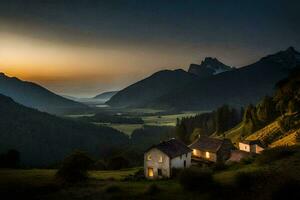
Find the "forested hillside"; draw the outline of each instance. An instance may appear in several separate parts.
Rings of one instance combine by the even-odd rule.
[[[4,152],[10,149],[17,149],[21,154],[21,160],[23,164],[30,165],[46,165],[53,164],[63,159],[66,155],[75,150],[78,149],[89,152],[92,155],[99,158],[100,157],[109,155],[113,150],[124,148],[130,142],[127,136],[120,132],[108,127],[102,127],[61,118],[29,108],[28,108],[16,103],[10,98],[0,95],[0,152]]]
[[[276,93],[271,97],[264,97],[256,106],[250,105],[245,109],[245,113],[242,122],[234,128],[225,133],[227,137],[234,141],[238,141],[242,139],[260,140],[267,145],[274,146],[295,144],[300,132],[300,68],[298,67],[291,72],[289,77],[280,81],[276,85]]]
[[[56,94],[37,84],[31,82],[23,81],[15,77],[7,77],[4,73],[0,73],[0,94],[10,97],[16,102],[26,106],[50,113],[55,114],[63,114],[77,112],[83,112],[89,109],[89,107],[85,105],[63,97]]]
[[[211,136],[211,135],[218,136],[224,136],[224,132],[232,128],[242,121],[243,112],[244,112],[242,108],[239,110],[231,107],[227,105],[223,105],[223,106],[219,108],[212,112],[205,113],[199,114],[195,116],[182,118],[183,119],[177,119],[177,123],[175,131],[177,137],[178,137],[183,141],[188,144],[194,141],[196,137],[200,135]]]

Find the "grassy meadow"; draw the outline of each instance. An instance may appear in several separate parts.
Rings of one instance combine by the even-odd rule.
[[[80,200],[107,199],[180,199],[186,200],[191,199],[214,199],[229,195],[230,199],[240,199],[241,195],[259,195],[255,192],[257,189],[262,192],[261,187],[268,187],[265,193],[258,193],[261,195],[259,199],[264,199],[273,195],[272,191],[280,191],[281,187],[285,188],[284,181],[285,177],[289,177],[299,182],[300,180],[300,151],[299,147],[291,147],[287,148],[275,149],[256,157],[255,159],[228,165],[222,169],[210,168],[213,172],[213,179],[216,185],[211,191],[191,190],[187,190],[182,187],[178,178],[151,181],[144,179],[135,180],[125,178],[143,168],[135,168],[112,171],[89,171],[89,177],[88,181],[75,184],[61,184],[55,177],[56,170],[50,169],[30,169],[26,170],[20,169],[4,169],[0,170],[0,195],[8,195],[12,198],[15,197],[30,197],[30,199],[44,199],[48,200],[57,199],[76,199]],[[289,182],[292,183],[289,193],[294,191],[295,182]],[[261,175],[266,176],[266,180],[259,178],[261,172],[265,172]],[[241,179],[247,186],[247,187],[240,183]],[[254,196],[250,196],[245,199],[252,199]],[[191,180],[197,184],[199,180]],[[156,190],[151,186],[156,185]],[[199,169],[203,167],[194,166]],[[272,184],[269,183],[272,179]]]
[[[176,124],[177,118],[182,119],[180,118],[194,116],[203,112],[204,111],[185,111],[180,113],[168,114],[162,114],[160,113],[164,111],[162,110],[146,109],[128,109],[124,110],[114,110],[113,112],[117,113],[120,112],[125,112],[130,117],[140,117],[144,122],[144,124],[130,124],[124,123],[120,124],[112,123],[102,123],[98,122],[94,123],[94,124],[102,126],[108,126],[120,131],[130,136],[133,132],[134,130],[142,128],[144,126],[176,126]],[[69,117],[74,118],[86,116],[89,117],[93,116],[93,114],[82,114],[77,115],[69,115],[65,117]]]

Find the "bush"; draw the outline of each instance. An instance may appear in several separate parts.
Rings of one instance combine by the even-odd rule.
[[[172,178],[178,178],[183,170],[183,169],[176,168],[172,168]]]
[[[217,163],[215,163],[212,167],[213,171],[221,171],[227,169],[228,167],[225,163],[221,162]]]
[[[193,168],[189,168],[182,171],[179,177],[179,181],[183,188],[187,190],[194,191],[206,191],[211,189],[214,184],[215,184],[212,176],[212,172],[206,169]]]
[[[288,194],[289,199],[300,199],[298,198],[293,198],[298,195],[299,198],[298,190],[300,185],[299,181],[297,181],[283,173],[277,171],[269,170],[258,170],[250,172],[242,172],[238,173],[235,177],[235,186],[232,192],[236,195],[233,195],[239,199],[250,199],[248,200],[257,199],[271,200],[276,199],[286,199]]]
[[[124,178],[123,181],[138,181],[143,180],[145,179],[144,170],[145,169],[141,169],[139,170],[132,175],[129,175]]]
[[[124,158],[125,157],[119,156],[117,157],[115,157],[109,160],[108,165],[108,169],[113,170],[118,170],[124,168],[128,168],[129,166],[129,161]]]
[[[162,190],[157,186],[157,185],[153,183],[154,184],[152,184],[146,189],[145,194],[149,195],[153,195],[156,194]]]
[[[272,200],[278,200],[287,199],[287,195],[289,200],[296,200],[300,199],[300,195],[299,190],[300,186],[300,182],[296,180],[290,179],[289,180],[283,181],[283,183],[279,185],[275,191],[274,191],[272,196]]]
[[[107,192],[105,193],[116,193],[121,191],[121,188],[119,186],[115,185],[110,185],[112,186],[108,186],[105,191]]]
[[[271,162],[286,158],[290,156],[291,156],[297,152],[297,149],[294,147],[284,146],[280,146],[282,147],[277,147],[263,151],[256,159],[256,162],[259,164],[267,164]]]
[[[87,171],[91,165],[92,165],[93,161],[86,153],[78,151],[76,151],[64,159],[61,168],[57,171],[56,176],[61,180],[65,182],[69,182],[71,183],[83,181],[87,179],[88,177]]]
[[[242,158],[240,162],[242,164],[248,165],[249,164],[253,163],[255,160],[254,156],[250,156],[248,157]]]
[[[105,162],[103,160],[99,160],[97,161],[92,165],[91,169],[96,170],[106,170],[107,168]]]
[[[0,154],[0,168],[17,168],[19,167],[20,159],[20,153],[16,150],[12,149],[10,150],[9,150],[5,153],[4,154]]]

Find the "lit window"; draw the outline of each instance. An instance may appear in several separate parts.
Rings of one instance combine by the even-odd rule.
[[[210,153],[208,152],[206,152],[205,156],[206,154],[206,158],[210,158]]]
[[[197,155],[197,150],[195,149],[193,149],[193,155]]]
[[[150,153],[147,157],[147,160],[151,160],[152,158]]]
[[[148,168],[148,175],[149,177],[153,177],[154,175],[153,168]]]
[[[159,162],[162,163],[163,161],[163,157],[161,156],[159,156]]]

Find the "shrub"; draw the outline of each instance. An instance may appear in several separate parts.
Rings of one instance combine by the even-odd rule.
[[[153,195],[156,194],[162,190],[157,186],[157,185],[153,183],[154,184],[152,184],[146,189],[145,194],[149,195]]]
[[[261,170],[255,170],[257,171],[247,172],[240,172],[236,174],[235,179],[235,183],[239,190],[243,191],[247,191],[252,192],[253,189],[254,191],[256,187],[260,186],[265,184],[270,175],[271,174],[267,171]]]
[[[290,180],[283,181],[277,188],[273,193],[272,198],[272,200],[278,200],[287,199],[287,195],[289,200],[296,200],[300,199],[300,192],[299,194],[300,183],[299,181],[292,179],[288,179]]]
[[[115,185],[110,185],[112,186],[108,186],[105,191],[107,192],[105,193],[116,193],[121,191],[121,188],[119,186]]]
[[[129,166],[129,161],[125,159],[125,158],[121,156],[116,156],[118,157],[115,157],[109,160],[108,165],[108,169],[114,170],[118,170],[124,168],[128,168]]]
[[[87,171],[93,162],[93,160],[85,153],[80,151],[76,151],[70,155],[65,158],[60,169],[57,171],[56,176],[61,180],[65,182],[78,182],[86,180],[88,177]]]
[[[254,156],[250,156],[248,157],[242,158],[240,162],[242,164],[248,165],[249,164],[253,163],[255,159]]]
[[[289,200],[296,195],[300,196],[297,194],[300,183],[284,173],[276,171],[270,170],[263,169],[265,170],[258,170],[250,172],[242,172],[238,173],[235,177],[235,186],[233,191],[238,199],[262,199],[266,200],[281,199],[286,199],[288,193]],[[299,199],[298,197],[294,199]]]
[[[297,152],[297,150],[295,147],[281,146],[282,147],[277,147],[263,151],[262,154],[261,154],[256,158],[256,162],[259,164],[267,164],[274,161],[289,157],[290,156]]]
[[[172,178],[178,178],[183,170],[183,169],[176,168],[172,168]]]
[[[20,159],[20,153],[16,150],[12,149],[10,150],[9,150],[5,153],[4,154],[0,154],[0,168],[17,168],[19,167]]]
[[[225,163],[221,162],[217,163],[215,163],[212,167],[213,171],[221,171],[227,169],[228,167]]]
[[[189,168],[182,171],[179,177],[179,181],[183,188],[187,190],[194,191],[206,191],[210,189],[211,189],[214,184],[214,181],[212,176],[212,172],[206,169],[193,168]]]
[[[122,180],[127,181],[137,181],[144,180],[145,178],[144,173],[144,169],[140,169],[132,175],[129,175],[127,176]]]
[[[91,169],[96,170],[106,170],[107,168],[105,162],[103,160],[99,160],[97,161],[93,164]]]

